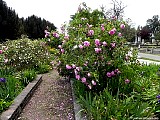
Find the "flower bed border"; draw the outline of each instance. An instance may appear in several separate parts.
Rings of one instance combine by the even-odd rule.
[[[29,83],[17,97],[16,97],[11,105],[8,110],[4,111],[1,115],[0,118],[0,120],[14,120],[18,118],[23,109],[30,99],[32,97],[33,93],[39,85],[41,83],[42,79],[42,75],[37,75],[36,79]]]

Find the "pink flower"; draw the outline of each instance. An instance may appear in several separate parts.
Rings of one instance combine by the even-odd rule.
[[[122,23],[120,26],[121,29],[124,29],[125,27],[124,23],[123,25]]]
[[[78,48],[83,49],[83,46],[81,45],[78,46],[80,47]]]
[[[61,64],[61,60],[60,62],[59,60],[57,65],[59,66]]]
[[[80,67],[76,67],[76,70],[79,71],[80,71]]]
[[[115,48],[116,44],[117,43],[111,43],[112,48]]]
[[[92,82],[92,85],[96,85],[96,83],[93,79],[91,82]]]
[[[119,35],[117,36],[122,37],[122,34],[120,33],[117,34]]]
[[[82,79],[81,77],[82,83],[84,83],[86,82],[86,78],[84,76]]]
[[[127,79],[125,80],[125,84],[127,84],[131,82],[129,81],[131,80]]]
[[[89,30],[88,32],[88,36],[93,36],[94,34],[94,30]]]
[[[105,31],[105,28],[103,27],[100,28],[102,29],[100,30]]]
[[[113,71],[117,73],[119,70],[120,69],[116,69]]]
[[[100,53],[102,51],[101,48],[94,48],[96,53]]]
[[[104,42],[102,42],[103,46],[107,46],[107,44],[104,40]]]
[[[75,68],[74,71],[75,75],[78,75],[78,72]]]
[[[109,33],[110,35],[114,35],[115,33],[115,29],[113,29],[109,31]]]
[[[69,36],[64,36],[64,38],[65,40],[69,40]]]
[[[67,64],[66,66],[66,70],[67,68],[68,70],[73,68],[71,66]]]
[[[61,49],[62,47],[62,45],[58,45],[58,48]]]
[[[80,80],[80,75],[77,74],[76,77],[77,80]]]
[[[113,70],[111,73],[111,76],[115,76],[115,74]]]
[[[98,46],[100,45],[100,40],[99,39],[95,39],[95,45]]]
[[[61,49],[61,53],[64,53],[65,52],[64,49]]]
[[[4,63],[7,63],[8,61],[8,59],[6,59],[5,58]]]
[[[55,32],[54,31],[53,35],[55,38],[59,38],[59,34]]]
[[[3,50],[0,50],[0,54],[4,53],[3,52]]]
[[[104,27],[104,24],[101,24],[101,27]]]
[[[76,65],[74,64],[72,64],[72,68],[76,68]]]
[[[89,73],[86,75],[89,77],[92,75]]]
[[[91,89],[92,89],[91,85],[88,85],[88,88]]]
[[[107,77],[112,77],[112,76],[110,72],[107,72]]]
[[[90,42],[89,41],[85,41],[83,42],[84,46],[88,47],[89,45],[90,47]]]

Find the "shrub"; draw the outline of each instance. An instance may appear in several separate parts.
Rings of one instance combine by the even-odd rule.
[[[51,65],[46,64],[43,64],[39,65],[36,69],[37,73],[40,74],[46,73],[50,71],[52,69]]]
[[[42,63],[49,62],[49,54],[45,45],[45,43],[35,40],[33,41],[29,39],[25,38],[27,39],[23,39],[11,41],[8,41],[3,45],[7,46],[8,49],[5,51],[4,56],[7,61],[6,62],[7,65],[16,68],[18,70],[20,70],[30,68],[35,68],[33,67],[37,66]]]

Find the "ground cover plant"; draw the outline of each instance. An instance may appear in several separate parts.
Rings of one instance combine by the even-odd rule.
[[[129,47],[125,45],[125,40],[121,32],[125,28],[126,22],[122,20],[117,19],[113,17],[106,19],[104,12],[97,10],[92,10],[85,5],[87,4],[83,4],[83,8],[79,9],[79,11],[73,16],[73,20],[69,24],[67,28],[67,35],[65,29],[62,29],[62,33],[55,32],[46,31],[46,40],[52,40],[55,36],[62,40],[62,44],[55,47],[59,49],[58,60],[58,70],[60,75],[71,78],[74,82],[74,86],[79,103],[82,107],[82,111],[84,111],[89,119],[102,120],[110,119],[112,120],[127,119],[141,117],[154,117],[159,111],[159,79],[157,75],[158,68],[159,66],[154,65],[148,66],[141,64],[137,61],[137,55],[136,51],[132,51],[132,54],[128,55]]]
[[[21,39],[12,41],[8,41],[0,45],[0,113],[1,113],[9,107],[12,103],[14,99],[29,83],[30,82],[34,80],[37,74],[39,74],[47,72],[51,69],[50,59],[50,55],[46,47],[44,42],[39,41],[35,40],[34,41],[27,38],[23,38],[25,39]]]

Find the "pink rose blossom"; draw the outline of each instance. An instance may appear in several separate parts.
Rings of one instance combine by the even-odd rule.
[[[76,68],[76,65],[74,64],[72,64],[72,68]]]
[[[117,36],[122,37],[122,34],[120,33],[117,34],[119,35]]]
[[[90,42],[89,41],[85,41],[83,42],[84,46],[88,47],[89,45],[90,47]]]
[[[102,51],[101,48],[94,48],[96,53],[100,53]]]
[[[61,53],[64,53],[65,52],[64,49],[61,49]]]
[[[55,38],[59,38],[59,34],[55,32],[54,31],[53,35]]]
[[[120,26],[121,29],[124,29],[125,27],[124,23],[123,25],[122,23]]]
[[[120,69],[116,69],[113,71],[117,73],[119,70]]]
[[[75,75],[78,75],[78,72],[75,68],[74,71]]]
[[[125,84],[127,84],[131,82],[129,81],[131,80],[127,79],[125,80]]]
[[[112,77],[112,76],[110,72],[107,72],[107,77]]]
[[[86,75],[89,77],[92,75],[89,73]]]
[[[96,83],[93,79],[91,82],[92,82],[92,85],[96,85]]]
[[[115,74],[113,70],[111,73],[111,76],[115,76]]]
[[[82,79],[81,77],[82,83],[84,83],[86,82],[86,78],[84,76]]]
[[[104,40],[104,42],[102,42],[103,46],[107,46],[107,44]]]
[[[79,71],[80,71],[80,67],[76,67],[76,70]]]
[[[67,64],[66,66],[66,70],[67,68],[68,70],[73,68],[71,66]]]
[[[99,39],[95,39],[95,45],[98,46],[101,44]]]
[[[100,28],[102,29],[100,30],[105,31],[105,28],[103,27]]]
[[[111,43],[112,48],[115,48],[116,44],[117,43]]]
[[[64,38],[65,40],[69,40],[69,36],[64,36]]]
[[[3,50],[0,50],[0,54],[4,53],[3,52]]]
[[[88,36],[93,36],[94,34],[94,30],[89,30],[88,32]]]
[[[62,45],[58,45],[58,48],[61,49],[62,47]]]
[[[5,58],[4,63],[7,63],[8,61],[8,59],[6,59]]]
[[[83,46],[81,45],[78,46],[80,47],[78,48],[83,49]]]
[[[115,30],[113,29],[109,31],[110,36],[111,35],[114,35],[115,34]]]
[[[91,85],[88,85],[88,88],[91,89],[92,89]]]
[[[80,80],[80,75],[77,74],[76,77],[77,80]]]

